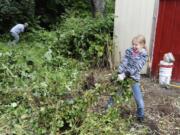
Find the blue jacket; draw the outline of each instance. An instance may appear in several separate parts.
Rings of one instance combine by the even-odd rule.
[[[140,72],[143,67],[145,64],[147,60],[147,51],[144,49],[143,49],[138,53],[135,55],[133,55],[133,50],[134,49],[130,48],[126,50],[125,53],[124,59],[123,59],[121,64],[119,65],[118,70],[119,73],[124,73],[128,71],[130,73],[130,77],[137,81],[141,80],[140,79]]]

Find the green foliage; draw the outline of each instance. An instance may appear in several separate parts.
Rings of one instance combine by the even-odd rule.
[[[53,41],[55,44],[58,40],[54,32],[49,32],[42,30],[38,31],[34,31],[23,37],[23,39],[17,46],[9,46],[5,43],[0,42],[1,47],[0,50],[0,114],[0,134],[34,134],[38,135],[51,134],[53,135],[58,134],[68,134],[66,135],[79,134],[83,135],[90,134],[126,134],[130,133],[129,129],[132,119],[131,117],[126,120],[121,118],[119,114],[118,108],[112,108],[105,114],[99,114],[88,111],[91,107],[91,106],[97,103],[99,96],[105,93],[111,94],[116,92],[116,85],[96,83],[94,88],[85,92],[82,87],[85,77],[83,72],[89,68],[83,63],[71,58],[65,58],[61,55],[55,55],[54,50],[49,47]],[[125,89],[128,84],[124,83],[123,86]],[[121,104],[117,98],[117,104]],[[144,132],[141,134],[145,134],[145,130]]]
[[[36,5],[34,11],[35,9],[35,17],[38,22],[38,24],[42,27],[49,29],[50,29],[50,25],[56,23],[58,17],[59,18],[65,11],[65,7],[61,3],[61,1],[64,1],[62,0],[35,0]]]
[[[48,134],[53,135],[57,134],[78,135],[110,134],[114,135],[119,134],[136,134],[136,132],[129,131],[132,120],[133,121],[132,117],[125,119],[121,118],[118,108],[122,103],[129,104],[130,98],[129,88],[130,81],[118,82],[111,84],[106,84],[96,83],[94,88],[87,91],[83,90],[83,83],[85,79],[85,71],[88,70],[87,65],[75,58],[82,60],[88,60],[89,64],[95,63],[97,64],[102,63],[107,60],[108,53],[107,50],[111,52],[112,42],[113,20],[112,15],[107,15],[106,17],[94,19],[88,16],[88,12],[78,16],[78,14],[85,10],[89,6],[87,1],[77,0],[78,1],[70,0],[48,0],[42,6],[44,9],[47,5],[47,9],[53,12],[59,12],[55,7],[59,4],[68,7],[63,22],[56,26],[55,27],[56,31],[49,32],[43,29],[38,28],[31,28],[28,34],[23,34],[19,43],[15,46],[10,46],[6,43],[7,39],[6,35],[1,38],[0,47],[0,134],[37,135],[41,135]],[[120,88],[124,94],[118,98],[114,98],[117,105],[109,110],[104,114],[97,114],[99,113],[89,111],[94,104],[97,104],[99,97],[104,94],[114,95]],[[16,8],[17,1],[9,0],[1,1],[2,6],[6,4],[7,12],[12,5],[8,7],[8,2],[14,3]],[[24,1],[19,1],[19,8],[25,3],[26,4],[31,1],[28,0]],[[28,11],[34,15],[33,7]],[[21,16],[16,20],[23,18],[23,14],[18,14]],[[23,6],[28,9],[31,4]],[[143,129],[142,135],[147,132]],[[108,5],[110,10],[112,5]],[[76,9],[73,13],[72,9]],[[2,11],[0,7],[0,14]],[[77,9],[81,7],[78,11]]]
[[[119,95],[121,99],[119,99],[123,102],[129,102],[131,100],[133,92],[132,94],[132,92],[131,88],[134,82],[135,84],[135,81],[134,80],[130,78],[126,78],[125,80],[121,81],[117,80],[118,75],[117,72],[114,72],[111,79],[115,87],[115,91],[114,96],[115,94],[118,98]]]
[[[90,61],[90,63],[102,64],[102,65],[108,61],[103,61],[105,57],[106,59],[107,57],[107,48],[109,49],[108,51],[111,51],[112,46],[112,42],[113,22],[113,17],[110,15],[104,18],[94,19],[91,17],[82,18],[71,15],[70,17],[66,18],[64,22],[59,29],[56,34],[57,34],[58,40],[52,47],[52,49],[56,51],[57,54],[62,54],[65,56],[69,56],[81,59],[82,60],[86,60]]]
[[[105,12],[106,14],[110,13],[114,13],[115,11],[115,0],[106,0],[106,8]]]
[[[32,21],[32,18],[33,20],[35,13],[35,9],[34,11],[35,4],[34,0],[22,0],[18,1],[14,0],[1,0],[0,3],[0,31],[3,32],[6,30],[8,30],[14,25],[17,23],[23,23],[27,21]]]
[[[126,101],[126,102],[130,100],[132,96],[132,92],[131,88],[134,82],[132,79],[127,79],[123,81],[119,81],[117,82],[119,86],[119,90],[121,91],[123,100]]]
[[[83,1],[85,0],[75,0],[77,1],[71,0],[55,0],[59,3],[61,3],[65,8],[66,6],[66,11],[71,10],[72,11],[77,10],[81,12],[82,13],[81,11],[86,12],[88,8],[89,10],[87,11],[90,11],[90,3],[89,0]]]
[[[41,0],[17,0],[19,1],[13,0],[1,0],[0,3],[0,29],[1,33],[7,32],[13,26],[18,23],[20,23],[29,22],[33,27],[38,24],[48,29],[51,24],[55,24],[57,20],[57,18],[60,18],[62,14],[71,10],[75,10],[83,12],[87,10],[87,12],[90,11],[90,5],[89,5],[88,1],[78,0],[79,1],[69,0],[45,0],[47,1]]]
[[[79,82],[81,74],[81,70],[83,70],[84,64],[77,61],[73,59],[67,59],[60,56],[53,56],[49,59],[51,52],[47,56],[49,42],[45,42],[42,38],[41,40],[30,42],[27,45],[23,42],[17,46],[12,47],[1,43],[0,58],[1,63],[0,66],[1,73],[0,88],[1,97],[0,105],[1,103],[0,112],[0,133],[13,134],[35,134],[39,135],[44,134],[54,134],[60,130],[64,132],[64,131],[77,125],[81,120],[83,116],[81,112],[85,112],[84,110],[87,106],[83,99],[79,98],[79,90],[74,89],[80,86],[76,84]],[[43,31],[39,36],[44,36],[45,31]]]
[[[42,28],[38,27],[35,29],[36,28],[31,28],[29,33],[25,34],[27,35],[22,35],[22,39],[20,39],[24,42],[28,42],[26,41],[34,43],[40,42],[44,44],[44,45],[41,46],[47,45],[45,46],[49,46],[53,44],[57,41],[56,33],[55,31],[49,32]]]
[[[126,135],[127,133],[128,127],[130,123],[128,123],[123,119],[121,119],[119,113],[118,109],[111,109],[108,113],[104,115],[96,114],[88,114],[88,115],[84,121],[83,125],[80,128],[80,135],[95,135],[99,134],[108,135],[118,135],[116,134],[122,135]]]

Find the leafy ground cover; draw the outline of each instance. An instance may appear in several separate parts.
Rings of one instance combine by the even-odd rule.
[[[128,95],[124,97],[116,97],[115,93],[118,88],[116,84],[112,81],[111,75],[99,79],[97,73],[93,74],[87,65],[80,61],[70,58],[66,58],[60,55],[53,55],[53,50],[49,47],[51,43],[57,40],[53,32],[47,32],[43,31],[37,39],[31,41],[26,37],[17,45],[13,46],[4,41],[0,42],[1,49],[0,50],[0,106],[0,134],[15,134],[20,135],[29,134],[27,135],[36,134],[38,135],[49,134],[53,135],[58,134],[78,134],[86,135],[103,134],[129,134],[140,133],[145,134],[149,130],[145,127],[135,131],[130,131],[130,126],[134,120],[134,116],[128,113],[128,109],[126,113],[122,108],[126,108],[132,103]],[[112,95],[116,103],[114,107],[106,111],[104,108],[106,102],[110,95]],[[105,101],[101,108],[98,112],[99,106],[99,100]],[[127,81],[124,88],[129,89],[128,83]],[[127,117],[122,117],[123,114],[129,114]],[[31,37],[33,39],[33,33]]]
[[[57,130],[58,127],[63,127],[63,121],[67,121],[62,117],[57,119],[58,113],[62,112],[66,115],[71,112],[65,107],[71,107],[67,105],[74,102],[72,98],[77,98],[77,102],[79,96],[71,96],[76,93],[75,88],[78,87],[79,78],[84,67],[82,63],[72,59],[67,59],[60,56],[53,58],[51,52],[48,48],[46,44],[35,42],[25,44],[25,41],[15,46],[8,46],[7,43],[1,43],[1,58],[0,56],[1,64],[1,74],[0,72],[1,80],[0,82],[1,84],[0,90],[1,94],[1,108],[0,129],[1,133],[14,134],[12,133],[21,134],[34,134],[52,133]],[[65,109],[67,112],[64,112]],[[70,98],[70,100],[66,99]]]
[[[115,76],[112,71],[92,69],[92,67],[112,67],[110,62],[112,50],[113,24],[113,17],[114,7],[113,1],[108,0],[107,9],[104,17],[92,18],[87,11],[82,12],[82,7],[77,10],[72,10],[66,11],[60,22],[52,26],[54,31],[46,31],[36,25],[29,26],[27,34],[23,33],[18,45],[12,46],[8,41],[10,37],[6,36],[0,38],[0,134],[5,135],[63,135],[94,135],[98,134],[113,135],[131,135],[140,134],[144,135],[149,133],[150,129],[146,125],[137,123],[134,116],[134,102],[132,102],[132,94],[130,90],[130,80],[120,83],[116,82]],[[111,95],[114,99],[114,103],[113,107],[106,110],[107,101]],[[117,96],[117,92],[120,92],[120,96]]]
[[[131,79],[120,83],[116,81],[115,71],[111,71],[103,68],[112,66],[110,62],[113,42],[113,11],[109,12],[105,17],[93,18],[85,14],[80,14],[74,11],[66,14],[62,17],[62,21],[53,26],[53,31],[46,31],[40,27],[34,28],[30,27],[27,33],[21,35],[20,43],[14,46],[10,45],[9,39],[9,35],[5,35],[0,38],[0,134],[5,135],[81,135],[148,135],[164,135],[168,134],[176,135],[180,134],[179,124],[180,122],[179,118],[180,111],[179,90],[171,88],[167,90],[162,88],[156,83],[145,77],[142,80],[142,87],[145,103],[145,123],[137,123],[135,116],[135,112],[136,108],[130,87]],[[106,111],[107,103],[110,96],[114,99],[114,105]]]

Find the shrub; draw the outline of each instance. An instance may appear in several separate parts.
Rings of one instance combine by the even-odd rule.
[[[63,55],[77,58],[81,60],[88,60],[91,64],[95,63],[95,65],[106,65],[107,63],[107,57],[111,50],[112,46],[112,42],[113,24],[113,16],[109,15],[106,17],[99,18],[95,19],[91,17],[86,16],[88,17],[83,18],[73,15],[69,16],[71,17],[66,17],[65,21],[60,25],[62,27],[57,27],[57,30],[58,29],[56,33],[58,41],[52,46],[52,48],[57,54],[61,54]]]

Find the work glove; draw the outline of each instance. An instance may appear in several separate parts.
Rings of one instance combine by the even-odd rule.
[[[124,80],[126,76],[125,73],[120,73],[122,74],[118,74],[118,76],[117,80],[119,81],[123,81]]]

